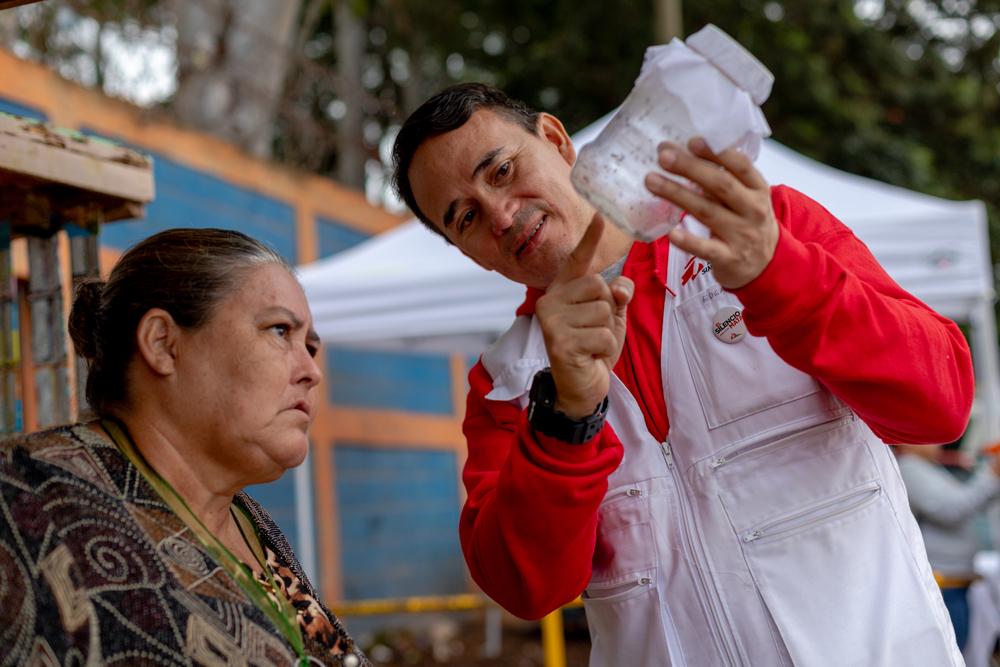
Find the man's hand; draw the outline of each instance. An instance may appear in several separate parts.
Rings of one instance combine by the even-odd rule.
[[[732,148],[715,155],[703,139],[695,138],[688,143],[689,152],[673,143],[660,144],[657,159],[662,169],[687,178],[701,188],[702,192],[698,193],[657,173],[648,173],[645,186],[654,194],[668,200],[687,211],[711,230],[711,238],[705,239],[696,237],[679,227],[670,232],[669,241],[680,248],[710,262],[716,279],[722,286],[731,289],[743,287],[761,274],[773,257],[779,236],[779,227],[772,210],[769,185],[747,156]]]
[[[605,222],[599,214],[595,216],[583,237],[543,296],[537,301],[536,314],[540,322],[550,362],[557,395],[555,408],[575,420],[590,415],[608,394],[611,372],[621,353],[626,331],[626,309],[634,290],[633,281],[621,276],[607,284],[599,272],[600,267],[592,267],[592,261],[601,239]]]

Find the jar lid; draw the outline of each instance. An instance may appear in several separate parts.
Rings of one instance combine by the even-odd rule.
[[[708,24],[685,40],[686,45],[708,60],[727,76],[735,85],[749,93],[754,102],[760,107],[770,94],[774,80],[773,74],[755,57],[734,39],[713,24]]]

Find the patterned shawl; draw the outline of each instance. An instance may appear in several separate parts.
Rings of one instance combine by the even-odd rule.
[[[268,620],[110,440],[82,425],[76,425],[0,441],[0,645],[6,649],[1,664],[62,665],[66,664],[147,665],[295,665],[295,652]],[[237,499],[256,523],[265,547],[299,580],[299,587],[311,597],[317,595],[280,530],[259,504],[241,492]],[[323,607],[333,624],[338,645],[351,652],[336,657],[307,640],[307,647],[317,664],[358,667],[370,665],[333,614]]]

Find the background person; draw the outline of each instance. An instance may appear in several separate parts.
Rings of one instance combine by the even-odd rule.
[[[788,187],[771,188],[745,156],[731,150],[715,156],[702,141],[661,146],[658,165],[699,185],[702,195],[650,173],[647,188],[691,213],[677,230],[653,243],[636,242],[603,221],[569,184],[576,152],[561,123],[481,84],[460,84],[431,98],[405,121],[394,146],[397,189],[420,220],[482,266],[530,288],[512,326],[472,369],[464,429],[470,450],[463,476],[468,492],[459,527],[465,558],[478,585],[520,617],[541,617],[583,592],[595,665],[961,665],[961,657],[891,453],[882,441],[947,442],[960,436],[972,407],[973,379],[969,349],[958,327],[898,287],[848,229],[818,204]]]
[[[900,445],[897,449],[900,472],[908,492],[909,504],[920,526],[928,557],[942,591],[943,597],[953,623],[959,647],[964,649],[969,629],[968,589],[975,579],[974,556],[982,548],[980,535],[974,522],[975,517],[1000,496],[1000,458],[995,454],[965,482],[960,481],[940,463],[941,446]]]
[[[241,490],[248,485],[272,481],[304,460],[320,370],[314,359],[319,343],[303,291],[285,261],[273,251],[239,232],[210,229],[173,229],[148,238],[123,254],[106,283],[90,282],[79,287],[69,324],[76,351],[88,360],[87,398],[100,420],[5,440],[0,451],[0,636],[9,663],[49,664],[123,662],[282,665],[315,663],[353,667],[369,664],[338,621],[321,603],[281,531],[261,507]]]

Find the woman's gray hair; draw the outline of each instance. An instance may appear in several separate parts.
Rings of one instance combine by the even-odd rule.
[[[220,300],[237,289],[240,279],[248,270],[265,265],[279,265],[294,275],[294,268],[276,251],[241,232],[219,229],[178,228],[165,231],[149,237],[126,251],[117,262],[107,281],[87,281],[78,286],[69,318],[69,332],[78,355],[87,360],[88,372],[86,398],[95,414],[110,415],[114,408],[128,401],[128,367],[136,349],[135,333],[140,320],[150,309],[160,308],[168,312],[180,326],[194,330],[206,323]]]

